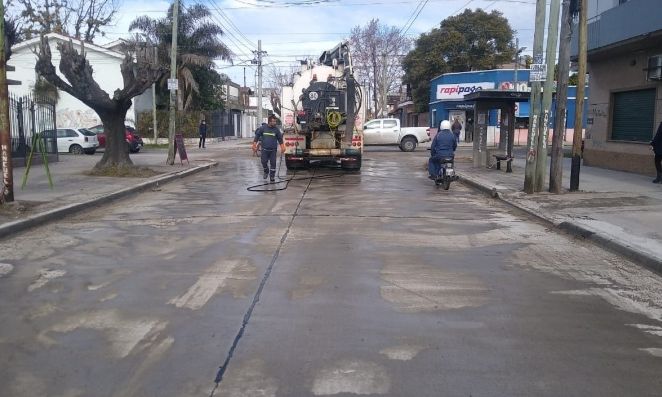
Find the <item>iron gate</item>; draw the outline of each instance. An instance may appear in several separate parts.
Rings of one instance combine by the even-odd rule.
[[[25,158],[29,155],[33,141],[35,135],[44,131],[53,130],[56,128],[56,120],[55,103],[52,99],[47,99],[30,95],[20,96],[10,95],[9,101],[12,158]],[[54,134],[50,134],[48,138],[42,137],[46,154],[57,154],[57,142]],[[39,151],[41,145],[37,144],[34,151]]]

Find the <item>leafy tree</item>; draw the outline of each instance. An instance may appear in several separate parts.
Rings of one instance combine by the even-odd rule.
[[[197,4],[182,8],[180,0],[180,5],[178,32],[177,77],[179,81],[178,104],[179,109],[190,109],[197,103],[213,103],[217,98],[218,92],[211,92],[206,88],[201,90],[201,86],[217,84],[221,76],[213,69],[215,59],[231,60],[231,52],[219,38],[223,33],[222,27],[208,21],[211,15],[210,11],[203,5]],[[138,17],[130,25],[129,30],[142,32],[150,42],[157,45],[160,63],[170,65],[170,51],[172,39],[173,6],[171,6],[166,17],[155,19],[145,16]],[[163,95],[167,96],[167,74],[160,80],[159,89]],[[202,98],[203,94],[211,95],[206,98]]]
[[[381,109],[386,111],[386,104],[381,103],[389,92],[397,91],[400,84],[403,73],[400,60],[400,55],[411,47],[411,41],[403,35],[397,27],[390,27],[380,23],[378,19],[373,19],[363,27],[357,26],[352,29],[350,40],[353,65],[357,72],[358,82],[363,85],[367,85],[368,90],[373,94],[372,100],[376,113]]]
[[[569,85],[573,86],[577,86],[578,84],[578,73],[574,73],[570,75],[569,80]]]
[[[429,83],[432,78],[444,73],[494,69],[503,64],[513,61],[515,53],[515,49],[512,43],[513,31],[508,22],[501,12],[494,10],[488,13],[481,9],[472,10],[466,9],[463,13],[456,16],[452,16],[442,21],[439,27],[428,33],[422,34],[416,42],[413,50],[408,53],[403,62],[405,73],[404,81],[411,85],[413,98],[418,111],[426,111],[429,101]]]
[[[99,34],[103,35],[103,28],[111,24],[120,6],[119,0],[17,0],[17,6],[20,13],[22,24],[20,33],[23,39],[29,39],[47,33],[58,33],[68,35],[92,44],[95,37]]]
[[[132,103],[131,99],[141,94],[163,75],[165,70],[157,66],[156,62],[149,58],[149,49],[144,49],[135,53],[137,62],[127,53],[121,65],[121,73],[123,77],[123,87],[115,91],[112,97],[102,89],[94,79],[92,67],[85,57],[84,46],[80,52],[75,49],[72,41],[58,44],[58,49],[61,55],[59,70],[66,79],[61,79],[52,63],[51,49],[47,37],[42,36],[35,70],[45,80],[78,99],[91,108],[97,113],[103,123],[106,134],[106,150],[101,160],[94,167],[99,170],[132,165],[125,140],[125,128],[124,123],[126,114]]]

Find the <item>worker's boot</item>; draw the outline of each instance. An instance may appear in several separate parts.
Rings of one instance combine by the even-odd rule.
[[[662,183],[662,173],[658,172],[657,173],[657,178],[651,182],[655,183]]]

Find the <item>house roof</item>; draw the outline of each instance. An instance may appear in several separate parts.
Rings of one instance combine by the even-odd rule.
[[[104,44],[100,46],[107,49],[111,49],[128,43],[129,42],[125,39],[121,38],[114,40],[105,44]]]
[[[49,33],[45,35],[49,40],[54,39],[61,42],[65,42],[70,40],[74,42],[74,44],[79,46],[83,45],[87,51],[93,51],[101,53],[117,59],[124,59],[124,55],[122,53],[112,50],[90,43],[86,43],[79,39],[56,33]],[[17,44],[12,47],[12,52],[14,52],[40,44],[40,36]]]

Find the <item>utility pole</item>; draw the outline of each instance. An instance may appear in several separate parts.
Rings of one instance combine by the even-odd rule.
[[[257,62],[258,68],[258,90],[257,97],[258,95],[257,102],[257,124],[258,128],[261,124],[263,119],[262,111],[263,113],[262,104],[262,60],[263,52],[261,49],[261,40],[258,40]]]
[[[4,8],[4,2],[0,0],[0,156],[2,167],[3,179],[0,188],[1,197],[0,202],[14,202],[13,183],[13,169],[11,153],[11,145],[9,116],[9,103],[8,88],[6,76],[6,65],[7,61],[5,48],[6,44],[4,17],[5,13]]]
[[[519,46],[519,38],[516,38],[516,51],[515,58],[514,83],[514,90],[518,92],[518,74],[520,53]]]
[[[540,128],[538,136],[536,173],[535,182],[535,192],[540,192],[544,189],[547,163],[547,146],[553,89],[555,60],[557,51],[558,31],[560,4],[560,0],[551,0],[547,40],[546,57],[547,70],[546,79],[544,85],[542,107],[542,116],[540,119]]]
[[[157,122],[156,99],[156,81],[152,86],[152,108],[153,124],[153,128],[154,144],[157,144],[158,137]],[[158,46],[154,45],[154,64],[157,65],[158,63]]]
[[[382,53],[382,89],[383,87],[382,96],[382,117],[387,117],[388,112],[387,105],[387,78],[386,74],[387,70],[386,63],[386,53]]]
[[[167,164],[169,165],[173,165],[175,160],[175,141],[176,119],[176,103],[177,87],[170,87],[170,81],[169,83],[170,100],[169,105],[169,146]],[[174,0],[173,9],[172,39],[171,48],[171,53],[170,80],[176,80],[177,74],[177,55],[178,33],[178,18],[179,0]]]
[[[527,142],[526,166],[525,171],[524,191],[528,194],[534,193],[536,185],[536,171],[537,157],[541,153],[537,153],[538,131],[540,122],[541,98],[541,82],[531,79],[532,85],[530,100],[529,132]],[[533,52],[534,64],[541,65],[543,61],[543,42],[544,36],[545,8],[546,4],[545,0],[537,0],[536,7],[535,26]]]
[[[574,132],[573,139],[572,158],[570,187],[570,191],[575,191],[579,189],[579,181],[581,161],[581,148],[583,124],[584,103],[585,89],[585,83],[587,64],[587,7],[586,0],[578,0],[579,14],[579,25],[578,29],[579,37],[578,82],[576,90]]]
[[[569,79],[570,45],[572,30],[572,15],[570,11],[570,0],[562,0],[562,7],[558,69],[557,98],[556,104],[555,123],[553,134],[551,158],[549,191],[548,192],[558,194],[562,192],[563,151],[563,143],[566,129],[567,107],[567,94]]]

